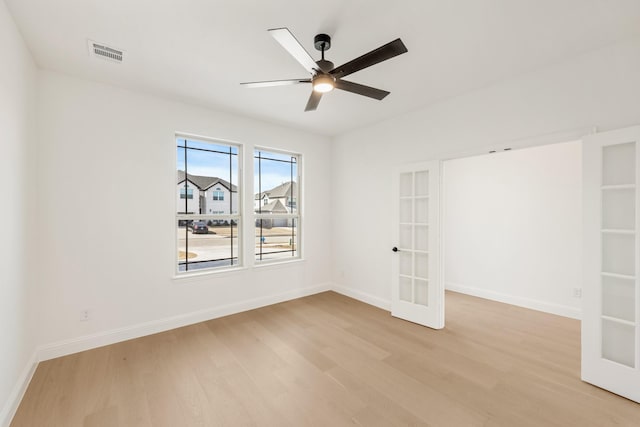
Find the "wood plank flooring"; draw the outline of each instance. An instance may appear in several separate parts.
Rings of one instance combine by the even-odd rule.
[[[336,426],[351,425],[374,426],[640,426],[640,405],[580,381],[580,326],[578,321],[451,292],[447,292],[446,329],[436,331],[390,317],[389,313],[332,292],[328,292],[44,362],[38,367],[11,426]]]

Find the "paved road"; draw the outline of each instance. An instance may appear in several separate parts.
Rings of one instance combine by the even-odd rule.
[[[180,251],[185,251],[188,237],[188,253],[197,255],[189,259],[189,270],[191,270],[231,265],[229,260],[224,259],[230,257],[233,243],[233,256],[237,258],[238,244],[238,239],[235,233],[233,239],[228,236],[217,234],[192,234],[191,229],[178,228],[178,246]],[[271,235],[266,236],[262,246],[262,250],[263,254],[273,252],[286,250],[291,240],[291,235],[283,233],[271,233]],[[259,237],[255,237],[256,248],[259,248]],[[281,257],[290,256],[285,253],[273,256]],[[185,271],[185,265],[180,265],[180,271]],[[220,259],[222,261],[209,261]]]

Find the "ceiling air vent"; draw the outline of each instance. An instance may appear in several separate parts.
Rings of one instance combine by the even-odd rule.
[[[88,39],[88,45],[90,57],[91,56],[119,63],[123,62],[123,51]]]

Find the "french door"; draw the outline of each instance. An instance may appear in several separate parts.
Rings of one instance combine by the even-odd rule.
[[[416,323],[437,329],[444,328],[444,288],[440,280],[439,217],[440,161],[433,161],[405,166],[398,169],[394,176],[393,184],[394,192],[394,204],[392,262],[392,315]]]
[[[640,403],[640,299],[639,295],[640,255],[639,235],[640,227],[639,203],[640,173],[640,126],[587,136],[583,142],[583,293],[582,344],[582,380]]]

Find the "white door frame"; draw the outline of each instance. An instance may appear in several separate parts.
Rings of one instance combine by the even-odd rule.
[[[438,237],[438,250],[441,255],[439,258],[439,281],[444,293],[446,289],[445,256],[445,249],[446,235],[444,231],[446,218],[444,210],[445,200],[447,196],[444,190],[444,185],[446,178],[444,171],[444,163],[449,160],[478,156],[491,153],[520,149],[538,147],[538,146],[582,140],[586,135],[597,132],[596,127],[583,127],[559,132],[555,132],[516,140],[512,140],[475,149],[467,150],[456,150],[439,154],[425,161],[438,161],[440,165],[440,180],[439,193],[440,197],[439,218],[440,218],[437,229]],[[446,301],[446,296],[443,296],[442,302],[443,306],[442,310],[444,316]],[[397,219],[395,211],[392,217],[394,222],[393,225],[395,228]],[[395,234],[391,234],[393,235],[390,247],[395,245]],[[398,173],[398,169],[394,171],[394,175]]]

